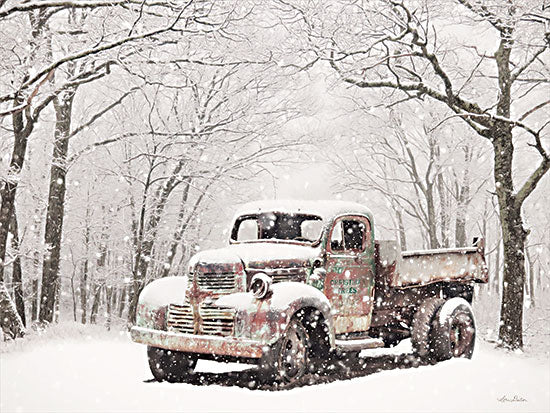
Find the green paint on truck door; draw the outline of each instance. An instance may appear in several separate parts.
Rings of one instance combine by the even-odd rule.
[[[370,326],[374,293],[374,248],[370,222],[366,217],[349,215],[336,219],[328,236],[326,259],[326,267],[327,273],[324,286],[324,292],[331,303],[334,314],[335,333],[339,334],[351,332],[367,331]]]

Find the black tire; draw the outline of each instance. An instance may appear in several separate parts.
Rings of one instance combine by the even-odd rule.
[[[333,353],[333,356],[331,360],[332,364],[336,364],[344,367],[353,367],[357,365],[361,359],[360,355],[361,351],[338,351],[338,350]]]
[[[401,342],[403,338],[401,334],[393,332],[389,331],[391,332],[385,332],[385,333],[381,335],[384,345],[385,348],[390,348],[394,347]]]
[[[191,375],[197,363],[197,357],[188,353],[148,346],[147,351],[150,369],[156,381],[167,381],[172,383],[183,381]]]
[[[330,369],[334,360],[334,355],[331,351],[330,340],[330,330],[322,314],[318,311],[314,311],[300,315],[301,324],[307,329],[308,337],[308,372],[315,375],[323,375]]]
[[[308,347],[309,339],[306,328],[298,318],[293,318],[289,324],[282,338],[264,354],[259,364],[259,377],[262,382],[282,381],[288,383],[292,383],[301,379],[307,373],[309,361],[309,352]]]
[[[424,300],[418,308],[413,318],[411,336],[411,341],[415,355],[423,359],[430,360],[433,358],[433,350],[431,340],[431,335],[432,323],[439,309],[444,304],[445,300],[438,297],[432,297]]]
[[[471,358],[474,350],[476,332],[474,316],[470,305],[465,299],[457,297],[447,301],[441,306],[432,322],[431,343],[434,358],[438,361],[446,360],[456,357]]]

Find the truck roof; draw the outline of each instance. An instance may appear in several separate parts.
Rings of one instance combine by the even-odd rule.
[[[269,212],[278,212],[294,214],[307,214],[319,216],[325,221],[329,220],[339,215],[356,214],[364,215],[368,217],[372,225],[373,221],[372,214],[368,208],[361,204],[353,202],[333,200],[320,200],[316,201],[304,200],[263,200],[246,203],[240,206],[235,214],[235,218],[244,215],[248,215]]]

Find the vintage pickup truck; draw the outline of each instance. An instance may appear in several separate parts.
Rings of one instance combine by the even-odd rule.
[[[409,336],[416,354],[433,362],[454,357],[471,357],[475,341],[475,322],[471,307],[475,282],[488,282],[482,239],[474,247],[402,252],[395,241],[376,241],[373,215],[364,205],[341,201],[262,201],[245,204],[236,214],[228,247],[200,252],[190,260],[187,275],[162,278],[148,284],[140,294],[136,325],[130,330],[133,340],[147,345],[150,369],[157,380],[180,381],[191,375],[198,358],[258,363],[260,379],[290,382],[300,379],[333,357],[357,353],[364,349],[392,346]]]

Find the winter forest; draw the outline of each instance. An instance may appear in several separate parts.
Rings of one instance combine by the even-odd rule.
[[[441,411],[548,411],[550,407],[550,57],[550,3],[543,0],[0,0],[0,411],[221,411],[258,411],[258,401],[269,411],[425,411],[441,404]],[[458,359],[427,366],[413,357],[406,341],[393,348],[364,350],[358,360],[337,363],[333,371],[281,392],[254,390],[249,366],[200,361],[190,384],[151,383],[144,346],[132,343],[127,332],[136,323],[139,295],[153,280],[187,275],[189,259],[198,252],[227,246],[237,206],[253,200],[350,200],[368,207],[374,216],[374,239],[395,240],[403,252],[472,247],[474,238],[483,239],[489,282],[474,285],[472,306],[476,319],[476,351],[472,360]],[[447,403],[467,381],[467,392],[457,406]],[[368,399],[335,402],[343,393],[368,395]],[[389,386],[402,388],[402,400],[394,400]],[[227,404],[215,400],[215,392],[223,392]]]

